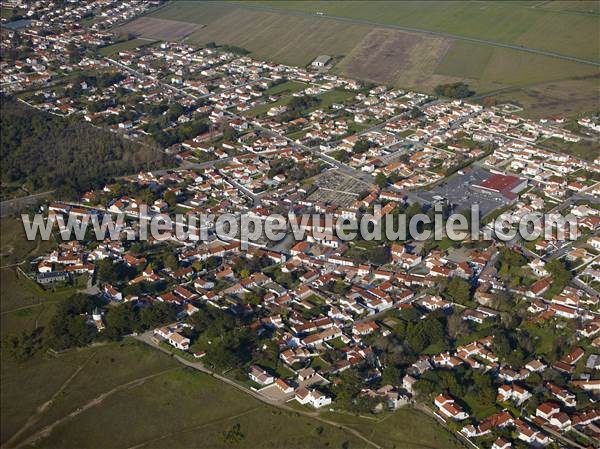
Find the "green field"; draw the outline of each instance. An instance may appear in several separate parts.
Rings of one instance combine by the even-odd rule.
[[[321,100],[319,104],[307,110],[309,112],[319,109],[326,109],[334,104],[343,102],[353,97],[353,93],[352,92],[335,89],[316,96]],[[284,95],[276,101],[267,103],[257,106],[257,107],[245,112],[244,115],[251,117],[255,117],[264,114],[269,110],[274,107],[288,104],[293,97]]]
[[[556,151],[561,151],[589,161],[592,161],[599,156],[598,143],[586,140],[582,140],[579,142],[565,142],[556,138],[552,138],[545,141],[544,145]]]
[[[497,101],[514,103],[524,108],[522,115],[533,118],[545,117],[557,114],[576,116],[586,111],[593,111],[597,109],[598,101],[600,94],[600,74],[599,76],[577,79],[565,80],[543,83],[527,87],[515,87],[497,91],[493,96]]]
[[[438,84],[465,81],[479,94],[499,95],[508,90],[522,89],[525,96],[532,94],[525,108],[540,109],[545,107],[543,99],[536,100],[535,87],[552,82],[556,86],[554,92],[567,98],[551,112],[572,115],[572,110],[589,111],[594,108],[582,98],[594,99],[595,91],[591,82],[573,82],[600,74],[598,66],[495,46],[488,43],[468,41],[460,38],[478,39],[569,55],[592,61],[600,61],[600,44],[598,39],[588,39],[600,33],[600,17],[593,2],[446,2],[363,2],[231,2],[227,3],[176,1],[154,13],[154,17],[206,25],[189,36],[190,43],[203,44],[211,41],[243,47],[250,51],[254,57],[301,66],[309,64],[317,55],[328,54],[338,61],[332,70],[336,73],[373,82],[429,92]],[[443,34],[427,34],[428,30]]]
[[[373,441],[385,448],[406,449],[427,449],[441,447],[445,449],[463,449],[467,447],[449,431],[442,428],[435,420],[412,408],[406,407],[373,419],[334,412],[325,413],[324,416],[358,430],[363,434],[370,435]]]
[[[600,61],[600,41],[588,38],[598,34],[599,23],[597,14],[584,14],[572,9],[566,11],[564,1],[559,11],[549,8],[538,8],[533,6],[541,2],[479,2],[475,3],[466,1],[405,1],[401,2],[381,1],[355,1],[351,3],[331,1],[324,2],[310,1],[280,2],[276,1],[243,2],[246,5],[305,13],[314,16],[319,11],[328,16],[335,16],[372,22],[383,25],[400,26],[429,30],[453,35],[519,45]]]
[[[202,44],[213,41],[219,44],[229,44],[242,47],[251,51],[255,57],[279,61],[286,64],[305,65],[311,62],[318,54],[345,55],[369,32],[369,27],[344,24],[335,21],[319,22],[310,17],[301,17],[278,13],[235,7],[226,4],[186,2],[174,2],[154,13],[153,17],[208,25],[191,34],[188,40],[193,43]]]
[[[48,250],[53,246],[53,242],[41,242],[40,240],[32,241],[27,240],[21,219],[10,217],[0,219],[0,266],[10,265],[21,262],[22,260],[35,250],[40,251]]]
[[[134,49],[140,47],[148,46],[153,44],[157,42],[152,40],[135,38],[136,39],[132,39],[120,42],[100,48],[99,51],[103,56],[108,56],[108,57],[116,55],[121,51],[125,51]]]
[[[300,91],[308,87],[308,85],[304,83],[295,81],[286,81],[276,85],[268,89],[263,93],[266,95],[278,95],[283,93],[290,94]]]
[[[183,447],[209,448],[228,447],[219,440],[219,434],[235,423],[239,423],[244,437],[236,447],[291,447],[339,447],[347,440],[351,447],[359,447],[358,439],[326,424],[269,407],[210,377],[181,366],[168,356],[131,340],[82,350],[73,350],[55,357],[39,357],[17,366],[11,361],[2,363],[2,441],[5,442],[29,420],[28,426],[13,443],[44,436],[34,446],[41,447],[81,448],[90,447],[116,448],[140,445],[151,447]],[[52,403],[40,413],[38,407],[52,399]],[[321,435],[315,430],[319,427],[323,428]]]
[[[488,46],[475,44],[470,42],[458,41],[453,44],[448,52],[438,66],[436,72],[440,74],[459,77],[472,78],[480,78],[484,71],[492,56],[494,49]]]
[[[23,330],[32,331],[36,326],[45,324],[52,315],[56,302],[67,297],[73,293],[73,289],[65,289],[54,293],[45,291],[19,273],[15,264],[22,262],[25,258],[43,251],[48,251],[54,246],[54,242],[27,241],[25,235],[21,221],[11,217],[0,219],[0,263],[3,268],[0,269],[0,285],[2,294],[0,302],[0,336],[15,334]],[[21,265],[25,268],[26,264]]]

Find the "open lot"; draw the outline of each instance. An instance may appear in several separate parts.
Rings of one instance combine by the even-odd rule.
[[[406,407],[392,413],[388,413],[373,418],[337,413],[325,413],[326,417],[330,418],[370,435],[375,442],[387,449],[429,449],[439,447],[450,449],[463,448],[467,447],[449,431],[440,427],[434,419],[410,407]]]
[[[600,94],[600,75],[579,79],[563,80],[540,84],[524,88],[517,88],[500,91],[490,96],[500,102],[510,102],[524,107],[522,115],[532,118],[539,118],[559,114],[570,116],[577,115],[584,111],[593,111],[597,109],[598,101]]]
[[[375,29],[365,36],[361,41],[343,61],[338,68],[344,74],[377,83],[402,85],[406,86],[422,83],[427,76],[431,77],[440,60],[448,50],[450,43],[448,39],[433,37],[415,33],[383,29]],[[432,83],[449,81],[438,76]]]
[[[131,33],[137,38],[142,38],[154,40],[160,40],[179,41],[201,28],[200,24],[148,17],[141,17],[115,29],[117,33]]]

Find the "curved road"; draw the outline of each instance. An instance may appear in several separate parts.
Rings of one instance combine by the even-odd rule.
[[[519,45],[476,38],[420,28],[381,23],[365,19],[358,19],[340,16],[311,13],[299,11],[244,4],[245,3],[232,2],[235,6],[243,8],[297,16],[320,18],[333,20],[362,25],[366,25],[374,27],[392,29],[409,32],[426,34],[431,36],[447,38],[488,45],[496,47],[505,48],[519,51],[581,63],[600,67],[600,61],[594,61],[569,55]],[[206,3],[218,4],[223,5],[221,2],[207,1]]]

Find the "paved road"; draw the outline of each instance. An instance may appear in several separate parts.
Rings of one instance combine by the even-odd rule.
[[[241,3],[235,3],[236,7],[266,11],[289,15],[308,17],[339,21],[347,23],[377,27],[424,34],[437,37],[447,38],[514,50],[581,63],[590,65],[600,67],[600,62],[546,50],[519,45],[495,41],[470,37],[420,28],[389,24],[363,19],[356,19],[340,16],[302,12],[269,7],[258,6]],[[206,2],[209,3],[217,3],[222,4],[219,2]]]
[[[43,192],[37,194],[33,194],[28,196],[2,201],[0,204],[0,217],[8,216],[22,208],[31,205],[36,204],[40,200],[46,197],[54,192],[54,189],[49,191]]]

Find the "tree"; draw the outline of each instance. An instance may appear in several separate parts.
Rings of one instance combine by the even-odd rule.
[[[449,283],[446,291],[453,300],[458,303],[463,304],[469,301],[470,297],[470,284],[466,281],[456,276],[455,275]]]
[[[557,259],[553,259],[547,263],[546,262],[545,268],[550,274],[552,278],[552,284],[548,292],[548,296],[552,296],[561,292],[565,287],[571,278],[572,277],[571,272],[567,269],[565,265],[561,260]]]
[[[42,328],[39,327],[31,331],[23,330],[19,336],[8,336],[2,340],[2,348],[4,352],[9,354],[14,359],[19,362],[29,359],[43,347],[44,343],[42,336]]]
[[[467,333],[469,329],[468,324],[462,318],[458,313],[454,313],[448,317],[446,321],[446,329],[448,334],[452,339],[456,339],[458,336],[463,335]]]
[[[223,140],[229,142],[235,141],[239,136],[238,132],[229,125],[226,125],[223,129]]]
[[[361,154],[367,152],[371,146],[371,143],[366,139],[359,139],[354,143],[353,148],[353,152],[356,154]]]
[[[170,253],[165,257],[164,262],[165,267],[166,267],[172,270],[176,270],[179,268],[179,264],[177,258],[174,254]]]
[[[174,207],[177,203],[176,193],[172,190],[167,190],[163,195],[163,197],[165,201],[170,207]]]
[[[381,172],[377,174],[375,180],[375,184],[381,188],[384,188],[388,183],[386,176],[382,173]]]
[[[148,306],[143,308],[140,313],[140,323],[144,330],[158,327],[175,321],[177,315],[176,308],[173,304],[162,302],[155,302]]]
[[[123,336],[131,333],[135,330],[141,330],[139,316],[134,304],[132,303],[125,303],[109,309],[106,315],[106,326],[105,333],[110,338],[117,339]]]
[[[105,184],[111,177],[134,172],[150,167],[154,169],[165,164],[167,160],[163,153],[148,145],[143,146],[122,138],[115,134],[83,122],[54,115],[28,107],[11,98],[4,98],[2,104],[0,146],[2,150],[0,157],[2,182],[13,182],[18,181],[31,190],[57,190],[56,195],[62,198],[76,198],[82,192]]]
[[[381,382],[384,384],[395,385],[400,385],[402,377],[402,371],[398,367],[394,366],[389,366],[384,368],[382,372]]]
[[[468,85],[462,82],[456,82],[458,83],[443,84],[436,86],[434,90],[435,94],[439,96],[459,99],[467,97],[474,95],[474,91],[470,90]]]
[[[444,328],[442,324],[436,316],[432,314],[423,320],[421,320],[416,323],[409,323],[406,334],[406,339],[410,346],[415,352],[420,353],[428,346],[434,344],[442,344],[444,341]]]
[[[77,294],[67,299],[58,305],[55,313],[46,327],[46,336],[49,347],[55,350],[62,350],[76,346],[86,346],[92,341],[96,334],[92,327],[88,325],[85,315],[90,313],[95,306],[94,300],[89,296],[81,294]]]
[[[228,445],[233,445],[237,444],[244,439],[245,435],[241,431],[241,427],[239,423],[235,423],[237,424],[232,425],[229,429],[225,430],[219,434],[219,440],[224,443]]]

